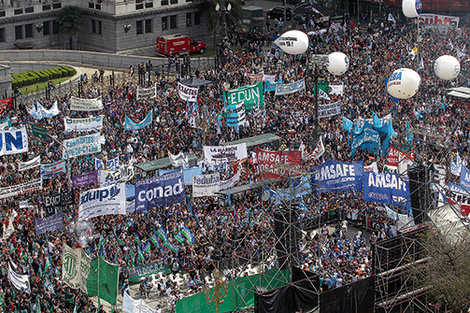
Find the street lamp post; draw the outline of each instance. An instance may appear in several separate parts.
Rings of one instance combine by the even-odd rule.
[[[225,64],[225,58],[223,54],[223,53],[225,49],[225,44],[227,44],[223,41],[226,39],[227,35],[227,21],[226,16],[231,10],[231,5],[230,3],[226,4],[226,0],[222,0],[221,4],[220,6],[217,2],[215,9],[220,15],[221,13],[222,21],[222,28],[221,30],[222,40],[219,51],[219,55],[223,58],[222,62],[218,61],[223,64],[221,65]]]
[[[224,303],[224,298],[226,298],[228,294],[228,291],[230,284],[226,279],[226,278],[216,267],[212,273],[214,278],[215,284],[214,290],[211,297],[211,292],[210,288],[206,287],[204,289],[204,293],[207,303],[215,302],[216,306],[216,313],[220,312],[219,311],[219,304]],[[222,291],[223,288],[223,293]]]

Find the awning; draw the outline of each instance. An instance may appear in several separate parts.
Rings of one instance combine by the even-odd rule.
[[[230,188],[230,195],[233,196],[233,195],[245,192],[249,190],[260,188],[267,184],[270,184],[275,182],[279,180],[278,179],[270,178],[269,179],[265,179],[260,181],[254,182],[251,188],[249,184]],[[216,192],[216,195],[223,198],[227,196],[227,190],[223,190],[223,191]]]
[[[137,164],[136,167],[146,172],[162,169],[168,168],[172,167],[168,157],[163,157],[165,158],[158,159],[153,161]],[[189,154],[185,153],[185,155],[188,159],[188,163],[192,164],[193,163],[199,158],[193,154]]]
[[[181,81],[180,82],[181,84],[192,87],[196,87],[203,86],[207,85],[212,84],[212,81],[200,79],[195,77],[191,77],[191,78]]]
[[[271,133],[266,133],[268,134],[264,134],[251,137],[229,142],[225,145],[234,145],[244,143],[246,143],[247,147],[247,148],[273,142],[276,141],[280,141],[282,138],[278,136]]]

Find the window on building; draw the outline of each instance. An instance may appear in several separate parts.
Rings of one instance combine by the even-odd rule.
[[[192,13],[186,13],[186,26],[188,27],[192,26]]]
[[[97,21],[98,30],[98,34],[102,34],[102,22],[101,21]]]
[[[60,25],[55,19],[53,22],[53,34],[58,34],[60,30]]]
[[[44,11],[49,10],[51,10],[51,5],[50,4],[46,4],[42,6],[42,10]]]
[[[145,4],[145,8],[153,8],[153,2],[146,2]]]
[[[173,4],[178,4],[178,0],[170,0],[170,3]]]
[[[62,4],[60,3],[53,3],[52,6],[53,9],[58,9],[62,8]]]
[[[95,7],[96,10],[101,10],[101,4],[96,4]]]
[[[5,42],[5,30],[4,28],[0,28],[0,42]]]
[[[50,33],[50,21],[45,21],[47,22],[43,22],[43,36],[49,35]]]
[[[152,19],[148,19],[146,20],[145,21],[145,33],[150,33],[154,32],[152,30]]]
[[[169,4],[169,1],[167,0],[161,0],[161,6],[164,6]]]
[[[200,25],[201,21],[201,17],[200,12],[195,12],[194,20],[194,24],[196,25]]]
[[[24,9],[24,12],[27,13],[34,13],[34,7],[28,7]]]
[[[171,17],[170,15],[170,29],[176,29],[177,27],[177,17],[176,15],[172,15]]]
[[[92,33],[96,33],[96,22],[95,20],[91,20],[91,29]]]
[[[20,9],[14,9],[14,15],[18,15],[23,14],[23,9],[22,8]]]
[[[0,17],[5,17],[6,15],[6,11],[0,11]]]
[[[90,3],[92,2],[88,3],[88,5],[90,9],[94,9],[94,3]]]
[[[143,34],[143,21],[137,21],[136,24],[136,33],[139,34]]]
[[[25,38],[32,38],[33,36],[33,24],[26,24],[25,27]]]
[[[168,30],[168,17],[162,17],[162,31]]]
[[[18,40],[23,39],[23,27],[21,26],[15,26],[15,40]]]

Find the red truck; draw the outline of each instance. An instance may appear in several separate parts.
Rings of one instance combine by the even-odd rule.
[[[187,36],[181,35],[167,35],[165,36],[157,37],[156,49],[157,53],[165,55],[172,56],[177,54],[180,55],[192,53],[199,53],[204,54],[206,49],[206,45],[205,43],[194,40]]]

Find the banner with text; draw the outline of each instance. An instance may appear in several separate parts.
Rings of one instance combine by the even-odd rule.
[[[149,88],[145,88],[138,86],[137,87],[137,100],[146,99],[156,98],[157,94],[157,89],[155,84],[154,86]]]
[[[371,152],[379,153],[380,145],[380,133],[373,129],[371,125],[366,121],[364,126],[359,133],[352,132],[351,148],[352,156],[354,158],[355,153],[358,148],[362,150],[367,150]]]
[[[41,171],[40,169],[42,179],[48,179],[53,177],[57,174],[62,173],[66,173],[66,164],[65,160],[61,160],[56,162],[45,164],[41,164]]]
[[[240,103],[244,103],[246,113],[250,112],[255,104],[259,104],[260,108],[264,106],[263,82],[258,82],[258,83],[251,85],[244,86],[236,89],[228,90],[224,90],[224,101],[230,106],[235,106]]]
[[[341,113],[341,101],[337,100],[339,101],[337,101],[333,103],[321,105],[318,105],[318,118],[326,118],[338,115],[342,114]]]
[[[184,85],[178,82],[177,86],[178,90],[179,97],[185,101],[193,102],[197,101],[198,92],[198,88],[196,87],[192,87]]]
[[[196,175],[202,175],[202,167],[194,167],[196,168],[191,168],[183,169],[183,171],[184,181],[185,185],[192,185],[193,180],[192,179],[193,176]],[[162,176],[166,174],[175,171],[173,170],[158,170],[159,176]]]
[[[63,212],[60,210],[59,212],[51,216],[44,218],[36,218],[35,220],[35,224],[36,236],[38,236],[45,233],[59,229],[63,227]]]
[[[200,175],[193,176],[193,197],[214,196],[219,190],[220,180],[220,176],[219,172],[214,174]]]
[[[9,155],[23,153],[28,151],[28,137],[27,132],[25,127],[21,127],[20,129],[6,130],[1,130],[0,137],[0,156],[5,155]]]
[[[241,144],[234,145],[228,146],[203,146],[204,155],[204,159],[206,163],[211,164],[228,163],[236,161],[247,158],[247,153],[246,142]]]
[[[64,159],[72,158],[83,155],[91,154],[101,152],[101,135],[98,133],[90,135],[75,138],[63,141],[66,150],[64,150]]]
[[[151,209],[155,207],[163,207],[179,203],[184,200],[185,194],[185,187],[183,175],[183,170],[176,170],[157,178],[151,177],[142,181],[138,181],[135,185],[136,205],[136,213],[149,211]]]
[[[81,187],[96,183],[97,182],[97,178],[98,172],[97,170],[90,172],[82,175],[74,176],[72,180],[72,186],[75,188]]]
[[[29,161],[23,162],[18,162],[18,171],[23,171],[27,170],[40,166],[41,161],[41,157],[40,155],[34,158]]]
[[[103,109],[102,97],[100,96],[96,98],[92,99],[84,99],[72,96],[70,99],[70,110],[75,111],[98,111],[102,109]]]
[[[363,187],[363,197],[365,202],[374,202],[396,206],[400,206],[409,210],[409,214],[411,217],[411,205],[409,183],[408,177],[402,176],[392,173],[386,173],[380,174],[373,172],[364,172]]]
[[[261,149],[257,147],[256,150],[259,174],[262,179],[271,178],[278,178],[285,179],[291,176],[298,176],[295,170],[298,169],[301,163],[301,159],[302,151],[270,151]]]
[[[119,184],[97,189],[90,190],[80,193],[78,220],[81,221],[98,216],[107,215],[126,214],[126,186],[124,182]]]
[[[291,94],[301,90],[305,89],[305,80],[304,78],[300,80],[289,84],[284,84],[276,85],[275,90],[275,94],[276,96],[285,95]]]
[[[337,192],[341,192],[349,190],[362,190],[362,181],[364,173],[363,170],[363,161],[357,162],[341,162],[334,160],[330,160],[316,167],[312,171],[311,182],[312,188],[324,193]]]
[[[151,109],[144,119],[141,122],[137,123],[135,122],[130,118],[126,115],[125,118],[125,124],[124,126],[125,130],[139,130],[144,128],[152,124],[152,109]]]
[[[40,178],[31,181],[16,185],[12,186],[2,187],[0,189],[0,199],[8,198],[9,197],[13,197],[22,194],[39,190],[43,189],[42,188],[42,179]]]
[[[72,131],[82,132],[102,129],[103,127],[103,115],[99,115],[99,116],[87,118],[71,118],[65,117],[64,120],[64,124],[65,132]]]

